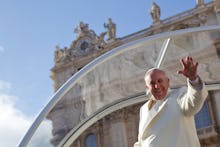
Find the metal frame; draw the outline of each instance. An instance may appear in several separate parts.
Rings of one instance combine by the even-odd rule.
[[[154,35],[134,41],[111,50],[104,54],[100,56],[85,66],[78,72],[72,76],[69,80],[64,83],[63,86],[58,89],[56,93],[55,92],[51,99],[48,103],[39,114],[23,138],[18,145],[20,147],[25,147],[28,143],[38,127],[43,120],[62,97],[85,75],[96,67],[106,61],[116,56],[133,48],[134,48],[135,45],[140,44],[141,44],[147,41],[152,42],[157,39],[164,38],[168,38],[172,36],[188,34],[186,33],[192,33],[204,31],[218,30],[220,29],[220,25],[213,25],[211,26],[206,26],[186,29],[163,33]],[[220,85],[216,84],[215,88],[220,89]]]
[[[168,47],[171,39],[169,38],[165,40],[160,51],[157,61],[156,60],[155,66],[156,68],[160,68],[161,65],[163,60]]]
[[[108,105],[97,112],[86,119],[80,123],[69,132],[61,141],[58,145],[57,147],[69,147],[83,132],[93,124],[102,118],[118,110],[126,107],[132,105],[140,103],[148,100],[146,97],[145,92],[143,95],[143,93],[139,95],[138,95],[125,99],[124,99]],[[219,90],[220,88],[220,84],[215,84],[211,85],[206,85],[207,89],[210,91],[215,90]]]

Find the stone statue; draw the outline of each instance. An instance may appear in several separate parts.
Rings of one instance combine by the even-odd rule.
[[[112,22],[112,20],[110,17],[108,20],[108,24],[104,23],[104,27],[108,29],[108,32],[107,33],[109,38],[108,39],[108,40],[112,40],[113,38],[113,41],[116,37],[116,24]]]
[[[78,37],[77,35],[78,38],[86,36],[89,36],[93,38],[96,36],[95,32],[92,30],[90,30],[88,24],[86,24],[80,21],[78,26],[76,26],[78,27],[73,30],[75,31],[73,32],[78,33]]]
[[[204,4],[204,0],[196,0],[197,6],[203,6]]]
[[[78,33],[77,40],[86,36],[90,38],[91,40],[94,39],[95,39],[96,35],[96,34],[93,30],[89,29],[89,25],[80,21],[78,25],[74,30],[75,33]]]
[[[154,2],[153,1],[150,13],[153,20],[153,23],[155,23],[160,21],[160,14],[161,16],[160,7]]]
[[[86,33],[87,35],[89,31],[88,26],[88,24],[84,24],[84,23],[80,21],[78,26],[76,26],[78,27],[73,30],[75,31],[73,32],[78,33],[78,38],[85,35]]]

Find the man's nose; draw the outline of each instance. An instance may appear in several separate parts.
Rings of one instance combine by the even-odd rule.
[[[155,90],[156,89],[158,89],[160,85],[157,83],[154,85]]]

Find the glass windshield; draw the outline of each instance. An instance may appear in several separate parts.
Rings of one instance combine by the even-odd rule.
[[[107,107],[109,107],[124,99],[133,98],[141,93],[141,94],[145,93],[144,75],[147,69],[157,66],[158,61],[161,57],[162,61],[160,68],[164,70],[170,78],[172,88],[187,84],[183,76],[177,74],[177,70],[181,69],[180,59],[186,56],[192,56],[194,60],[199,62],[199,74],[206,83],[208,85],[218,83],[220,82],[220,35],[219,30],[199,31],[193,32],[193,30],[184,32],[184,29],[178,33],[171,32],[166,34],[158,35],[141,39],[121,46],[110,51],[105,54],[91,63],[73,76],[77,77],[71,89],[67,91],[50,111],[44,119],[31,139],[28,146],[41,146],[33,142],[37,139],[42,139],[41,143],[45,143],[45,146],[52,146],[52,144],[58,145],[65,136],[67,135],[71,136],[70,131],[77,128],[80,124],[85,123],[87,119]],[[46,132],[47,137],[38,135],[38,132]],[[171,39],[165,48],[164,43],[169,38]],[[163,56],[161,56],[161,50],[167,49]]]

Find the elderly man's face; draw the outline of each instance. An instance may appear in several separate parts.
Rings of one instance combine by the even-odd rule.
[[[157,71],[152,71],[148,76],[146,79],[146,87],[151,93],[154,97],[154,98],[158,100],[162,100],[167,94],[167,93],[169,86],[169,79],[167,77],[163,72],[159,71],[155,70]]]

